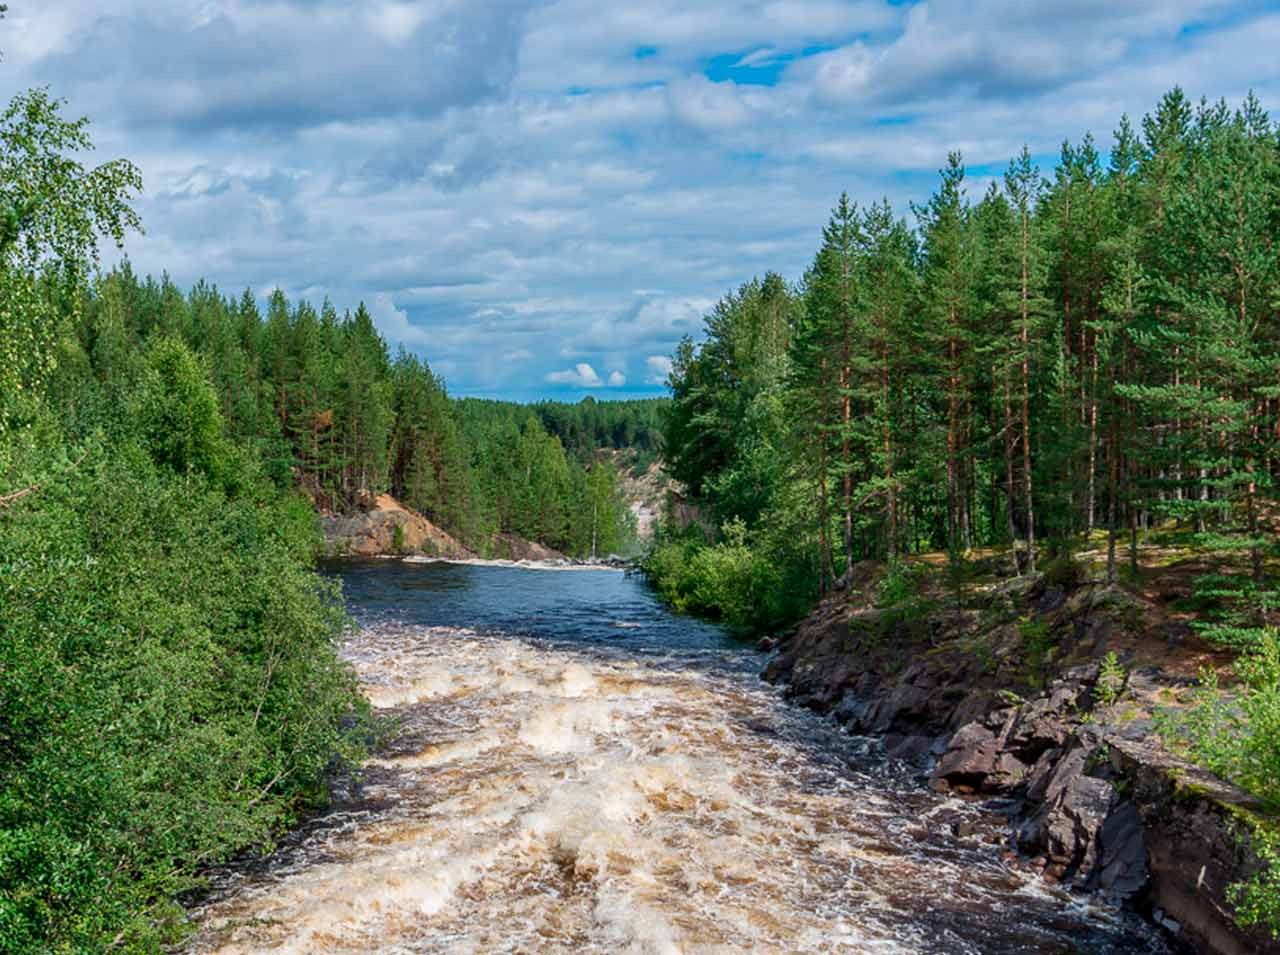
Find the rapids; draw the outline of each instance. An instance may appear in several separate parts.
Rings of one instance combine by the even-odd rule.
[[[1045,883],[994,844],[1002,820],[988,807],[932,794],[868,740],[846,736],[821,718],[789,706],[756,676],[763,660],[705,624],[672,616],[656,604],[640,582],[619,572],[573,573],[453,565],[366,562],[335,565],[359,625],[343,647],[373,705],[400,724],[393,742],[366,765],[359,782],[263,860],[246,860],[213,874],[211,890],[191,911],[198,929],[188,950],[200,953],[649,953],[1164,952],[1162,943],[1135,919]]]

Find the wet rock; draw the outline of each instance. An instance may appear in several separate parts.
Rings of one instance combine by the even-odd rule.
[[[873,732],[884,733],[904,722],[924,722],[923,718],[927,715],[932,695],[927,688],[904,682],[898,686],[887,696],[876,702],[868,713],[867,719]]]
[[[869,706],[868,702],[854,693],[848,693],[843,696],[840,701],[832,710],[832,717],[839,723],[856,730],[862,729],[865,724]]]
[[[1146,846],[1141,818],[1135,806],[1128,800],[1113,807],[1103,824],[1099,837],[1100,855],[1091,888],[1096,887],[1116,901],[1127,901],[1143,889],[1149,877]]]
[[[1049,810],[1046,827],[1051,859],[1063,862],[1075,872],[1079,883],[1084,884],[1094,875],[1099,853],[1099,837],[1103,824],[1116,800],[1116,793],[1111,783],[1088,776],[1077,776],[1071,780],[1057,802]]]
[[[1049,785],[1053,777],[1062,753],[1062,749],[1054,748],[1043,752],[1029,772],[1025,780],[1026,786],[1026,795],[1028,800],[1037,803],[1043,801]]]
[[[971,723],[961,729],[952,739],[947,751],[932,774],[934,779],[942,779],[954,788],[958,785],[972,786],[982,782],[995,771],[998,755],[998,742],[995,733],[978,723]]]
[[[1087,584],[1071,589],[1046,588],[1041,576],[998,583],[988,591],[986,617],[949,610],[906,625],[887,623],[881,611],[853,605],[851,593],[828,601],[797,628],[766,669],[766,678],[790,684],[794,697],[831,714],[853,731],[881,735],[888,755],[915,761],[938,757],[927,786],[934,791],[955,794],[999,794],[1017,802],[1007,815],[1017,849],[1041,860],[1045,876],[1122,902],[1159,905],[1182,938],[1198,950],[1219,955],[1280,954],[1280,943],[1242,930],[1235,923],[1226,888],[1256,873],[1258,863],[1236,821],[1249,798],[1214,777],[1174,759],[1164,749],[1146,712],[1131,715],[1132,702],[1152,699],[1165,688],[1186,683],[1162,671],[1133,670],[1125,705],[1099,711],[1094,694],[1100,654],[1152,618],[1152,605],[1118,586]],[[1038,614],[1050,627],[1062,659],[1094,661],[1067,668],[1047,690],[1033,694],[1015,681],[1024,669],[1022,639],[1012,615]],[[1164,631],[1171,641],[1185,638],[1177,625]],[[1031,696],[1023,702],[1010,689]]]
[[[935,737],[920,735],[909,735],[889,734],[884,737],[885,754],[891,758],[898,759],[911,764],[922,765],[933,752],[936,741]]]

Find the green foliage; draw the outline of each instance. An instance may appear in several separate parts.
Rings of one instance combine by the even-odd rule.
[[[125,160],[115,160],[87,170],[74,156],[93,150],[85,119],[67,120],[60,113],[63,103],[41,88],[17,95],[0,116],[0,441],[32,393],[38,391],[54,367],[62,307],[95,259],[100,235],[120,244],[128,231],[139,228],[139,220],[127,202],[142,189],[138,170]]]
[[[1119,661],[1114,651],[1109,651],[1104,657],[1100,665],[1100,672],[1094,688],[1095,697],[1099,706],[1106,708],[1113,706],[1123,695],[1128,681],[1128,671]]]
[[[1052,558],[1045,566],[1043,572],[1043,579],[1046,586],[1054,587],[1066,591],[1070,591],[1080,586],[1085,580],[1085,567],[1067,550],[1063,550]]]
[[[1270,933],[1273,938],[1280,939],[1280,835],[1273,829],[1258,824],[1252,831],[1252,845],[1262,865],[1261,870],[1250,880],[1230,887],[1230,897],[1236,909],[1236,917],[1245,927],[1258,927]]]
[[[1092,136],[1066,145],[1047,179],[1024,147],[976,205],[967,198],[964,157],[948,154],[934,195],[915,209],[915,229],[895,217],[886,200],[862,207],[845,194],[837,199],[805,279],[793,291],[771,273],[726,296],[706,315],[703,341],[684,340],[673,355],[672,398],[664,429],[668,469],[703,513],[721,525],[740,517],[754,539],[775,522],[774,503],[790,495],[806,497],[803,531],[821,594],[860,559],[889,560],[924,551],[945,552],[954,562],[978,548],[1000,547],[1026,557],[1011,573],[1035,572],[1041,540],[1065,547],[1106,529],[1109,577],[1118,574],[1117,545],[1167,521],[1248,557],[1247,576],[1259,593],[1274,591],[1267,564],[1277,556],[1274,528],[1280,475],[1277,304],[1280,300],[1280,262],[1273,236],[1280,217],[1280,162],[1275,125],[1251,95],[1236,110],[1206,100],[1197,105],[1174,88],[1137,127],[1122,118],[1106,166]],[[1064,553],[1047,567],[1049,585],[1068,588],[1082,583],[1085,570]],[[1222,637],[1249,640],[1254,621],[1223,621]]]
[[[1268,627],[1233,666],[1241,682],[1229,692],[1220,688],[1216,673],[1205,669],[1193,705],[1182,711],[1168,711],[1160,714],[1159,727],[1170,740],[1186,750],[1195,760],[1222,777],[1235,782],[1262,799],[1272,813],[1280,811],[1280,633]],[[1280,938],[1280,853],[1274,830],[1261,823],[1254,828],[1254,845],[1265,868],[1251,880],[1233,888],[1241,922],[1247,925],[1261,925]]]
[[[265,491],[232,499],[197,471],[178,475],[153,463],[140,446],[90,446],[81,464],[0,514],[0,603],[4,608],[0,656],[0,951],[101,951],[117,936],[123,951],[152,951],[172,928],[169,898],[192,885],[197,868],[247,846],[269,842],[272,833],[322,796],[321,780],[335,759],[355,756],[356,746],[344,723],[360,706],[351,676],[336,657],[335,644],[344,620],[336,592],[309,569],[317,545],[310,509]]]
[[[171,339],[156,339],[148,350],[147,364],[137,401],[138,413],[143,439],[154,460],[180,474],[197,472],[214,481],[220,480],[226,472],[230,451],[223,436],[223,426],[217,397],[198,359],[183,343]]]
[[[1034,686],[1040,687],[1045,684],[1051,659],[1056,646],[1049,622],[1045,618],[1025,617],[1019,621],[1018,627],[1028,679]]]
[[[279,292],[271,294],[264,317],[249,292],[234,300],[203,281],[184,294],[167,281],[140,280],[126,264],[75,292],[75,308],[41,328],[71,331],[49,348],[41,378],[49,398],[72,431],[101,426],[117,432],[133,425],[110,417],[110,409],[130,401],[153,455],[178,471],[194,470],[231,484],[249,479],[245,471],[266,473],[280,488],[301,487],[319,506],[339,510],[355,507],[370,497],[387,491],[483,554],[497,532],[516,533],[577,556],[590,554],[594,532],[598,553],[630,550],[632,530],[621,501],[621,478],[611,466],[597,472],[593,448],[632,438],[653,448],[661,402],[640,402],[521,405],[453,399],[425,361],[403,351],[393,357],[364,306],[340,315],[327,301],[317,310],[305,301],[292,304]],[[222,421],[220,435],[213,426],[215,413]]]
[[[779,541],[763,539],[749,540],[746,526],[740,519],[726,526],[723,540],[711,546],[696,532],[659,538],[642,563],[643,570],[661,597],[676,610],[724,621],[731,629],[744,634],[771,632],[791,624],[806,612],[812,601],[812,572],[808,566],[796,573],[796,554],[779,553]]]
[[[269,841],[279,829],[324,798],[326,773],[358,756],[364,706],[335,646],[345,622],[338,593],[311,569],[319,545],[311,507],[261,483],[253,454],[228,443],[218,397],[204,365],[178,337],[190,315],[163,289],[164,311],[145,350],[119,293],[128,282],[99,280],[97,297],[86,279],[100,233],[117,241],[138,223],[126,200],[140,187],[134,168],[120,161],[86,171],[68,154],[90,149],[84,121],[66,122],[46,92],[20,95],[0,118],[0,491],[0,953],[159,952],[182,931],[175,895],[196,885],[200,868]]]
[[[1238,659],[1234,667],[1240,682],[1233,692],[1224,691],[1219,685],[1216,674],[1208,670],[1203,671],[1194,705],[1176,719],[1166,718],[1165,729],[1176,739],[1186,744],[1199,762],[1225,778],[1232,779],[1264,800],[1274,809],[1280,810],[1280,635],[1273,627],[1263,632],[1257,643]]]
[[[924,574],[920,566],[903,561],[890,564],[877,586],[876,605],[883,608],[898,606],[912,599],[918,594]]]
[[[1258,581],[1244,574],[1218,572],[1201,575],[1194,580],[1191,604],[1203,615],[1193,625],[1197,632],[1213,643],[1239,651],[1247,650],[1257,645],[1264,636],[1268,610],[1280,606],[1280,588],[1271,580]]]

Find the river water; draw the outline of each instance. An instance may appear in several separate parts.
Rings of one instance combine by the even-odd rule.
[[[820,718],[783,702],[778,690],[756,679],[764,659],[708,624],[670,615],[635,577],[614,571],[560,571],[394,561],[331,564],[359,626],[343,647],[374,706],[400,724],[396,736],[329,811],[307,822],[270,858],[245,861],[214,874],[212,891],[192,912],[198,927],[190,951],[204,953],[706,953],[1164,953],[1160,940],[1131,917],[1046,883],[1001,850],[993,808],[933,794],[865,739],[848,736]]]

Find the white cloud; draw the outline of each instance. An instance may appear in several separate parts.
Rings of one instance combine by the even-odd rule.
[[[88,114],[100,159],[124,154],[140,165],[148,190],[138,205],[148,232],[127,241],[133,268],[190,284],[204,275],[228,294],[282,286],[291,296],[328,294],[341,310],[365,300],[388,340],[422,352],[457,394],[523,395],[606,386],[614,371],[642,391],[662,387],[677,340],[702,332],[702,318],[722,294],[770,268],[796,280],[810,262],[832,203],[843,189],[862,202],[888,195],[900,211],[928,196],[949,148],[962,148],[968,165],[1001,168],[1025,140],[1041,156],[1092,128],[1102,149],[1122,111],[1138,119],[1172,83],[1235,103],[1252,86],[1268,109],[1280,108],[1280,75],[1274,70],[1280,16],[1245,0],[1078,0],[976,0],[971,4],[892,4],[878,0],[636,0],[632,3],[372,0],[363,6],[306,0],[117,0],[16,4],[0,30],[0,99],[42,83],[69,100],[68,115]],[[743,83],[739,70],[786,64],[775,87]],[[968,195],[978,198],[984,177],[973,176]]]
[[[672,369],[673,364],[670,357],[663,355],[653,355],[646,359],[647,375],[644,382],[653,385],[665,385]]]
[[[383,292],[376,293],[367,308],[375,325],[392,346],[402,344],[407,346],[424,345],[432,341],[433,336],[430,330],[410,323],[407,310],[396,307],[390,294]]]
[[[674,115],[685,125],[704,132],[713,132],[729,130],[742,125],[749,119],[749,113],[738,92],[737,85],[731,81],[713,82],[701,74],[693,74],[681,80],[674,81],[668,85],[668,103]]]
[[[607,381],[608,387],[623,387],[626,383],[626,376],[618,370],[614,370],[609,375]]]
[[[604,383],[590,363],[582,362],[575,365],[575,369],[551,372],[544,377],[546,381],[553,384],[563,384],[581,388],[600,387]]]

